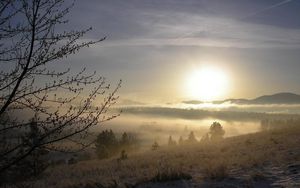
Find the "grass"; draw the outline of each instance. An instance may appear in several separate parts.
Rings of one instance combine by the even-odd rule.
[[[192,179],[192,176],[190,174],[179,171],[173,170],[168,170],[170,171],[159,172],[152,178],[148,181],[153,182],[162,182],[178,180],[188,180]]]
[[[251,180],[258,181],[263,180],[267,180],[267,178],[261,171],[257,171],[257,170],[253,172],[250,174],[250,176]]]
[[[203,143],[173,147],[162,147],[155,151],[150,150],[145,152],[128,155],[128,159],[117,163],[117,159],[95,160],[83,161],[73,165],[63,165],[50,168],[46,171],[42,179],[23,183],[24,186],[29,184],[31,188],[69,188],[81,186],[81,187],[98,184],[107,187],[114,185],[113,181],[118,185],[134,185],[145,180],[159,182],[184,179],[199,183],[206,181],[220,181],[229,177],[242,174],[250,176],[253,181],[257,181],[266,178],[265,174],[260,170],[269,165],[287,165],[300,162],[300,127],[294,127],[283,129],[263,132],[227,138],[221,142]],[[253,169],[257,169],[257,173],[253,173]],[[9,186],[6,188],[11,188],[16,186]],[[237,171],[237,173],[232,172]]]
[[[203,175],[205,179],[210,180],[222,180],[228,177],[229,177],[229,173],[227,165],[225,163],[217,161],[218,162],[208,161],[204,166]]]

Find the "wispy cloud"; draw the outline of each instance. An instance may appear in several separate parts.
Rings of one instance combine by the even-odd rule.
[[[291,3],[294,0],[284,0],[278,3],[259,9],[267,3],[258,0],[249,2],[232,1],[217,3],[213,1],[202,1],[192,0],[183,2],[179,0],[173,0],[165,2],[159,1],[120,1],[115,1],[94,1],[89,4],[82,3],[76,21],[93,25],[98,32],[93,34],[99,37],[99,33],[108,36],[110,40],[104,45],[117,46],[165,46],[169,45],[176,46],[202,46],[225,47],[250,48],[300,48],[300,29],[278,26],[281,24],[258,24],[246,19],[265,12]],[[86,11],[84,17],[80,12],[85,7]],[[237,12],[232,16],[228,16],[231,12]],[[241,10],[237,10],[236,3]],[[296,17],[294,22],[297,22]]]
[[[173,12],[171,13],[151,12],[153,13],[143,14],[137,23],[148,32],[137,37],[131,35],[128,39],[115,40],[108,43],[107,45],[119,45],[140,46],[144,45],[155,46],[164,46],[168,45],[181,46],[202,46],[225,47],[250,48],[300,48],[300,29],[289,29],[268,25],[249,23],[239,20],[201,15],[202,14],[177,13]],[[154,23],[153,20],[159,20]]]
[[[270,10],[276,8],[277,8],[288,3],[292,2],[294,0],[286,0],[282,1],[278,3],[272,5],[257,11],[250,14],[243,18],[246,19],[244,18],[249,18],[257,15]]]

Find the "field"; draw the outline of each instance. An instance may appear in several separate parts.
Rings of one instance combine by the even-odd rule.
[[[221,141],[202,143],[189,144],[171,147],[163,146],[154,151],[150,149],[146,151],[137,153],[129,153],[128,159],[121,160],[116,157],[111,159],[83,161],[72,165],[61,165],[50,168],[39,178],[17,185],[17,187],[55,188],[59,187],[66,188],[87,188],[110,187],[300,187],[300,127],[289,127],[279,129],[244,135],[227,138]],[[14,184],[8,187],[15,187]]]

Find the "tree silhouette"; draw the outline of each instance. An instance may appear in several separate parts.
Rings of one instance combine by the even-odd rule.
[[[212,122],[214,123],[210,126],[210,130],[209,132],[211,141],[212,140],[217,140],[222,139],[225,133],[224,129],[223,128],[219,122]]]
[[[114,146],[118,144],[118,142],[115,136],[115,135],[112,130],[104,130],[106,131],[102,131],[97,137],[96,142],[96,147],[97,145],[97,144],[104,145],[108,147],[110,147]]]
[[[182,136],[181,135],[178,141],[179,146],[180,145],[184,144],[184,141]]]
[[[106,131],[103,131],[98,135],[95,143],[97,156],[101,159],[105,158],[110,157],[116,153],[117,153],[119,145],[114,133],[113,132],[112,130],[108,131],[109,130],[104,130]]]
[[[19,173],[18,177],[26,178],[32,176],[38,176],[42,172],[48,167],[48,162],[43,159],[44,156],[48,154],[48,151],[43,148],[38,148],[35,150],[26,158],[21,163],[17,164],[17,166],[16,167]],[[32,146],[37,145],[39,141],[39,137],[42,133],[40,129],[34,119],[33,119],[30,125],[30,128],[27,134],[27,135],[22,138],[22,143],[25,143]],[[25,148],[21,148],[20,152],[25,152],[25,150],[27,146],[25,144],[24,147]]]
[[[120,142],[120,147],[127,150],[131,150],[135,149],[138,145],[138,141],[136,135],[135,135],[131,133],[124,132],[122,135]]]
[[[118,159],[124,160],[128,158],[128,156],[125,150],[122,150],[120,156],[120,158]]]
[[[159,144],[155,141],[152,145],[152,150],[157,150],[159,148]]]
[[[176,144],[176,140],[175,142],[172,138],[172,136],[169,136],[168,142],[168,146],[175,146]]]
[[[24,110],[28,115],[21,120],[13,116],[5,125],[0,124],[0,138],[13,133],[19,142],[14,139],[6,139],[5,144],[0,147],[0,174],[10,168],[17,163],[24,160],[39,149],[62,151],[71,151],[60,146],[61,141],[67,140],[77,145],[78,151],[89,146],[94,142],[84,142],[85,138],[90,135],[89,130],[92,127],[115,118],[118,114],[108,115],[108,109],[117,101],[116,93],[120,86],[120,82],[115,88],[111,90],[104,77],[99,76],[95,73],[88,73],[84,68],[75,74],[69,69],[58,71],[50,67],[59,62],[83,48],[104,40],[105,38],[93,41],[80,42],[81,38],[92,28],[79,31],[58,31],[61,25],[69,22],[65,18],[73,4],[68,5],[62,0],[30,0],[26,1],[2,0],[0,4],[0,62],[1,66],[0,77],[0,120],[5,119],[6,114],[16,114]],[[29,136],[26,131],[30,129],[32,117],[36,117],[35,124],[40,133],[33,142],[27,142]],[[95,101],[99,101],[96,106]]]
[[[124,150],[129,151],[136,148],[134,147],[137,146],[137,139],[132,134],[124,132],[121,137],[120,139],[117,139],[113,131],[111,130],[105,130],[98,134],[95,144],[96,148],[96,153],[99,159],[107,158],[111,157],[116,154],[116,153],[121,152]]]
[[[203,142],[209,142],[210,138],[209,133],[206,133],[206,134],[202,136],[200,141]]]
[[[121,141],[120,141],[122,145],[126,146],[130,144],[130,140],[129,136],[125,131],[122,135]]]
[[[197,139],[196,139],[193,131],[191,131],[188,137],[187,143],[188,142],[189,143],[193,143],[197,142]]]

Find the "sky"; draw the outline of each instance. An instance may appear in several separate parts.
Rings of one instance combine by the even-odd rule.
[[[300,78],[299,74],[300,66],[300,0],[292,0],[174,0],[93,0],[81,1],[77,0],[69,16],[70,22],[67,27],[81,29],[92,26],[93,30],[84,37],[84,39],[97,39],[107,36],[106,40],[80,52],[67,60],[75,70],[85,66],[89,70],[94,70],[106,77],[113,85],[120,79],[124,80],[119,94],[123,103],[165,103],[202,98],[187,92],[187,81],[196,70],[211,67],[215,70],[219,70],[226,75],[227,83],[226,88],[212,100],[228,98],[254,98],[261,95],[282,92],[292,92],[300,94]],[[212,78],[206,78],[208,86],[216,75],[210,74]],[[193,87],[200,87],[196,82]]]

